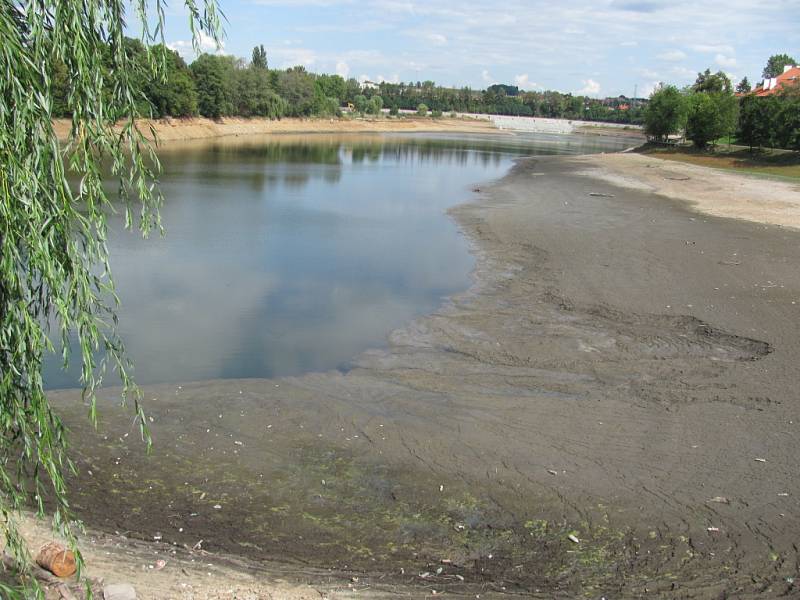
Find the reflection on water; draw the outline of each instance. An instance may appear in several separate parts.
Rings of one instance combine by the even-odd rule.
[[[349,360],[363,350],[384,344],[389,331],[439,306],[443,297],[467,288],[473,262],[465,240],[445,213],[448,207],[470,198],[469,186],[503,176],[516,156],[527,154],[581,153],[621,149],[625,141],[577,136],[431,136],[318,135],[232,138],[170,146],[161,152],[163,167],[162,188],[167,199],[162,211],[167,236],[142,241],[137,234],[113,228],[109,242],[112,265],[122,303],[119,330],[135,363],[138,383],[172,382],[221,378],[270,377],[346,367]],[[54,356],[46,365],[46,383],[51,388],[76,386],[78,370],[62,373]]]

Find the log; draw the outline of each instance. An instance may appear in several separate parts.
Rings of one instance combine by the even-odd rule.
[[[67,549],[62,545],[56,542],[50,542],[41,547],[36,557],[36,563],[44,569],[61,578],[69,577],[75,574],[77,568],[75,558],[73,552]]]

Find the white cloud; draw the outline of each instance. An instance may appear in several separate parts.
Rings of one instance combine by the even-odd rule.
[[[343,60],[341,60],[336,63],[335,72],[346,80],[348,77],[350,72],[350,68],[347,62]]]
[[[219,47],[212,37],[199,30],[197,42],[199,53],[211,53],[224,54],[224,42],[220,41]],[[172,42],[167,43],[167,47],[177,52],[185,58],[194,58],[197,54],[191,41],[181,40],[177,40]]]
[[[639,95],[642,97],[646,98],[650,97],[655,90],[660,86],[660,81],[650,81],[643,86]]]
[[[544,88],[567,91],[571,83],[589,77],[602,82],[602,94],[630,93],[635,83],[660,80],[682,84],[669,70],[674,65],[683,65],[696,73],[711,65],[725,70],[737,56],[736,73],[759,72],[776,39],[795,39],[798,21],[786,17],[787,0],[766,4],[745,0],[701,0],[670,2],[663,0],[571,0],[555,4],[546,0],[512,0],[501,6],[494,0],[464,0],[458,4],[445,0],[251,0],[241,4],[281,6],[276,8],[254,7],[268,20],[271,12],[281,10],[274,32],[275,39],[303,37],[302,45],[317,52],[314,69],[333,71],[338,62],[347,62],[350,76],[360,73],[398,73],[402,80],[431,79],[441,83],[482,87],[497,82],[513,82],[516,75],[527,74]],[[247,55],[256,39],[246,40],[231,28],[231,39],[237,39],[237,53]],[[242,21],[237,2],[229,14],[231,24]],[[715,55],[721,55],[725,64],[715,65]],[[636,71],[648,66],[650,73]],[[748,51],[736,53],[739,47]]]
[[[268,48],[267,53],[271,60],[270,62],[281,68],[287,68],[295,66],[299,66],[310,67],[318,62],[318,58],[316,53],[313,49],[297,47],[284,47],[270,50]]]
[[[695,51],[703,53],[715,53],[732,54],[735,52],[733,47],[729,45],[709,44],[697,44],[690,47]]]
[[[537,83],[531,82],[527,73],[515,76],[515,84],[521,89],[525,90],[529,90],[534,89],[540,87]]]
[[[683,60],[688,57],[683,51],[679,50],[671,50],[657,55],[657,59],[658,58],[665,61],[672,61],[674,62]]]
[[[595,95],[599,93],[601,89],[601,85],[597,82],[590,78],[586,80],[582,80],[584,87],[577,92],[580,94],[591,95]]]
[[[722,54],[717,54],[715,57],[716,64],[722,67],[727,68],[737,67],[737,62],[736,58],[732,57],[728,57]]]

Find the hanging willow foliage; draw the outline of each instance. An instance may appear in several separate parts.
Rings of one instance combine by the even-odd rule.
[[[126,227],[137,225],[144,236],[159,224],[158,159],[135,121],[141,98],[131,84],[138,76],[163,77],[163,66],[154,52],[145,67],[137,67],[124,50],[126,6],[132,6],[146,47],[163,40],[164,8],[161,1],[133,0],[0,0],[0,315],[0,523],[7,547],[23,570],[31,559],[14,521],[19,510],[32,502],[42,516],[44,496],[54,499],[53,525],[69,542],[79,559],[65,486],[65,474],[75,468],[69,459],[64,427],[47,400],[42,379],[43,354],[61,347],[65,366],[70,362],[70,336],[78,342],[82,391],[92,422],[96,422],[95,393],[108,367],[117,371],[123,383],[124,394],[132,398],[142,436],[149,445],[149,435],[121,341],[115,333],[117,299],[108,264],[106,216],[115,208],[124,207]],[[201,32],[218,39],[221,29],[217,0],[185,0],[196,50]],[[67,74],[67,112],[72,115],[69,138],[58,142],[52,121],[56,65]],[[118,182],[115,193],[107,192],[109,171]]]

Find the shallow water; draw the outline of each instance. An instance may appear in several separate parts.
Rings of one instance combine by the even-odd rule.
[[[142,241],[138,234],[113,226],[109,242],[112,266],[121,300],[119,330],[136,367],[136,380],[142,384],[216,379],[282,376],[348,367],[349,361],[367,348],[383,346],[389,332],[416,317],[436,309],[447,296],[467,288],[473,263],[466,240],[446,213],[447,208],[470,199],[474,185],[503,176],[518,156],[536,154],[570,154],[620,150],[632,142],[615,138],[526,134],[489,136],[415,135],[324,135],[233,138],[173,145],[162,150],[165,236]],[[76,387],[78,370],[62,371],[56,356],[47,360],[45,380],[49,388]]]

